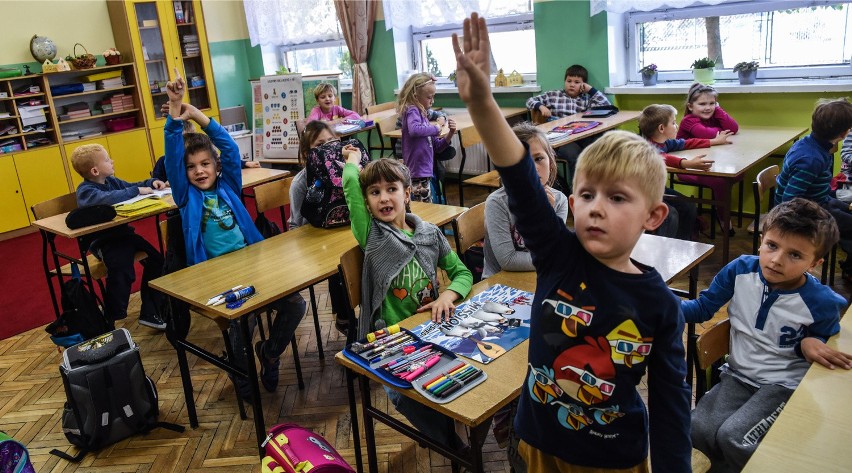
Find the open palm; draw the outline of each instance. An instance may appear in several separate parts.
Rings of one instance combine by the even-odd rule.
[[[484,99],[490,95],[490,44],[485,19],[480,17],[474,12],[469,19],[465,19],[463,26],[463,45],[459,45],[459,37],[453,33],[452,42],[457,61],[456,81],[460,97],[464,102]]]

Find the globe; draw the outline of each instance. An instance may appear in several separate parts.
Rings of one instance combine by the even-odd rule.
[[[50,38],[43,36],[38,36],[37,34],[32,37],[30,44],[30,50],[33,57],[40,63],[46,60],[53,60],[57,53],[57,49],[55,43]]]

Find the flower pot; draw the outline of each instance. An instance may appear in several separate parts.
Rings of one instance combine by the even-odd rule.
[[[116,65],[120,63],[121,61],[121,56],[119,55],[112,55],[110,56],[104,56],[105,62],[108,65]]]
[[[693,69],[694,80],[699,83],[707,85],[711,85],[715,82],[714,77],[715,68],[705,68],[703,69]]]
[[[750,71],[738,71],[739,81],[741,85],[750,85],[755,83],[756,75],[758,70],[754,70]]]
[[[643,85],[646,86],[654,86],[657,84],[658,74],[655,70],[651,75],[642,74]]]

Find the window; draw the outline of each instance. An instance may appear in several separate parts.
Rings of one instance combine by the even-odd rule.
[[[736,63],[756,61],[760,64],[760,78],[826,78],[851,75],[850,56],[852,52],[852,15],[849,1],[766,1],[734,2],[713,6],[658,10],[649,12],[627,13],[627,71],[632,81],[641,80],[638,70],[645,65],[656,63],[661,80],[692,80],[690,66],[694,60],[705,57],[717,59],[716,78],[735,78],[731,70]]]
[[[280,57],[280,63],[294,72],[306,73],[341,72],[341,79],[352,79],[352,62],[345,40],[337,40],[301,45],[279,47]]]
[[[492,47],[492,73],[496,74],[498,68],[502,68],[506,75],[515,70],[528,76],[536,76],[535,34],[532,13],[489,19],[489,30]],[[451,41],[452,34],[461,32],[462,24],[436,26],[413,29],[412,42],[415,48],[414,55],[417,69],[429,72],[438,77],[445,78],[455,70],[456,62]]]

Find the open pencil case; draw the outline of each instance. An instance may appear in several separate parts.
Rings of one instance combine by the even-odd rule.
[[[413,388],[430,401],[440,404],[450,402],[486,380],[488,375],[479,368],[457,357],[453,354],[451,358],[442,356],[441,360],[427,372],[419,376],[411,383]]]
[[[395,387],[407,389],[412,387],[411,381],[421,376],[437,373],[435,368],[457,358],[454,354],[440,346],[425,342],[406,329],[401,329],[399,333],[385,338],[390,340],[379,344],[379,353],[374,349],[358,352],[353,348],[356,344],[369,345],[367,340],[363,339],[346,347],[343,352],[344,356],[364,368],[371,371],[382,380]]]

